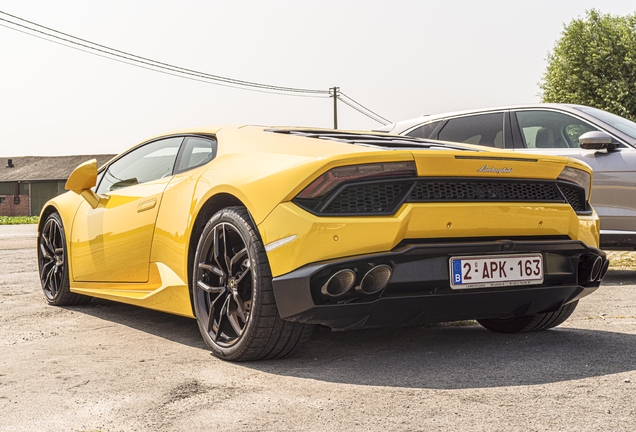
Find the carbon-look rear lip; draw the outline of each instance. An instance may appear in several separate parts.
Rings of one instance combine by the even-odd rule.
[[[501,318],[555,311],[564,304],[589,295],[599,287],[601,280],[587,281],[579,274],[581,257],[601,257],[605,262],[606,256],[603,251],[576,240],[521,240],[496,239],[462,242],[439,240],[420,244],[406,243],[389,252],[350,257],[309,264],[289,273],[273,279],[273,288],[280,317],[287,320],[328,326],[335,329],[349,329],[367,327],[384,327],[394,325],[407,325],[468,319]],[[537,285],[512,286],[467,290],[450,290],[448,262],[451,256],[527,253],[538,252],[544,256],[544,282]],[[379,297],[373,297],[368,301],[326,304],[316,304],[312,295],[311,283],[314,276],[326,270],[350,267],[362,262],[373,262],[390,263],[393,268],[393,274],[388,286]],[[413,284],[428,287],[419,293],[406,293],[392,292],[392,288],[401,284]]]

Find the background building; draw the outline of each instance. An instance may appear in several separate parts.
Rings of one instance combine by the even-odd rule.
[[[38,215],[46,202],[53,197],[65,192],[64,186],[68,177],[77,166],[90,159],[96,159],[100,167],[116,155],[78,155],[74,156],[45,157],[35,156],[4,158],[0,160],[7,163],[0,163],[0,216],[29,216]]]

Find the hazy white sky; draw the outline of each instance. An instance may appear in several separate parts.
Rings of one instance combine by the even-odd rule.
[[[429,113],[507,104],[539,102],[539,83],[546,66],[546,57],[563,30],[563,24],[584,15],[586,9],[595,8],[604,13],[625,15],[636,12],[634,0],[525,0],[365,1],[151,0],[113,0],[101,2],[73,0],[0,0],[0,10],[93,42],[182,67],[234,78],[281,86],[324,89],[338,85],[344,93],[393,122]],[[273,95],[221,87],[156,73],[80,52],[0,26],[0,156],[117,153],[153,135],[177,129],[226,123],[331,127],[333,121],[332,100]],[[381,125],[340,103],[339,128],[370,129]]]

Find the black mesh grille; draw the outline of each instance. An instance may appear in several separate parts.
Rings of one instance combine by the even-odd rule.
[[[584,190],[576,186],[552,181],[542,181],[510,179],[495,180],[473,179],[454,179],[434,178],[420,179],[400,179],[400,181],[385,181],[349,184],[323,198],[313,199],[294,199],[295,203],[315,214],[334,215],[368,215],[393,214],[403,202],[534,202],[539,203],[544,202],[569,203],[576,212],[589,212],[585,198]]]
[[[443,201],[548,201],[563,201],[563,197],[554,183],[497,182],[481,181],[460,182],[454,181],[418,181],[409,196],[407,201],[414,202]]]
[[[585,210],[584,200],[584,196],[582,196],[582,190],[561,185],[560,184],[559,188],[565,197],[568,202],[572,207],[575,211],[580,212]]]
[[[395,207],[394,203],[404,188],[404,184],[385,183],[379,184],[353,185],[343,189],[328,205],[323,211],[323,213],[382,213],[391,210]]]

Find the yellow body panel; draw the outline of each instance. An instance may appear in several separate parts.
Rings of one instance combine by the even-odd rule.
[[[87,203],[83,203],[78,210],[72,229],[70,253],[73,264],[72,281],[125,282],[148,282],[148,273],[150,253],[155,227],[155,223],[163,192],[169,179],[161,179],[154,181],[124,188],[107,194],[110,198],[105,206],[92,209]]]
[[[406,204],[393,216],[379,217],[350,217],[345,219],[340,217],[317,217],[301,209],[292,203],[286,203],[281,205],[258,227],[265,245],[295,235],[295,239],[269,252],[268,256],[273,276],[280,276],[306,264],[335,258],[389,251],[404,239],[443,238],[463,239],[472,237],[519,236],[555,236],[564,235],[584,241],[587,245],[598,245],[599,237],[598,232],[599,224],[597,215],[571,218],[573,211],[568,204],[556,204],[552,206],[541,206],[505,203],[498,205],[480,203]],[[498,221],[496,225],[491,222]]]
[[[162,202],[162,207],[171,210],[160,212],[156,225],[150,260],[152,262],[160,262],[165,264],[180,278],[184,281],[188,281],[188,250],[192,226],[200,208],[201,197],[197,195],[209,188],[210,184],[200,177],[201,173],[205,168],[194,169],[174,176],[165,191]],[[196,187],[202,182],[201,187]]]
[[[54,207],[60,214],[66,231],[71,291],[146,307],[186,316],[192,316],[188,287],[188,255],[191,245],[198,240],[191,237],[196,218],[208,201],[222,194],[231,196],[248,208],[265,245],[293,236],[294,240],[267,252],[273,276],[283,275],[311,262],[390,250],[404,239],[516,236],[565,236],[582,241],[591,246],[598,246],[599,224],[597,215],[577,216],[568,204],[481,203],[405,204],[392,216],[320,217],[311,214],[290,202],[294,197],[320,175],[335,167],[356,164],[414,161],[420,177],[460,177],[556,179],[566,165],[591,172],[588,166],[580,162],[559,157],[514,154],[510,152],[474,147],[475,151],[386,149],[348,144],[327,140],[267,132],[257,127],[229,127],[187,132],[216,134],[218,149],[215,159],[200,167],[162,179],[114,191],[105,205],[92,209],[81,196],[70,192],[55,198],[46,205],[43,213]],[[513,168],[513,173],[487,171],[491,168]]]
[[[188,285],[166,266],[161,263],[151,263],[148,282],[143,284],[118,283],[100,283],[74,282],[70,290],[77,293],[135,305],[188,317],[194,318],[190,303]]]

